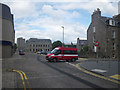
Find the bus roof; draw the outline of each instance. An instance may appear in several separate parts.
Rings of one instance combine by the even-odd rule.
[[[77,50],[77,48],[73,48],[67,47],[58,47],[54,49],[66,50]]]

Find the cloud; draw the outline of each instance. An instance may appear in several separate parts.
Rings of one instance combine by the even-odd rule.
[[[18,39],[18,37],[23,37],[27,39],[28,39],[32,36],[34,38],[49,38],[53,41],[60,40],[62,41],[63,37],[62,39],[63,35],[63,28],[62,30],[61,26],[57,26],[51,27],[47,26],[45,31],[39,30],[30,30],[26,29],[24,32],[24,30],[16,31],[16,35]],[[86,29],[88,28],[84,26],[80,26],[80,24],[78,28],[76,24],[74,24],[71,28],[71,23],[70,25],[66,25],[64,30],[65,42],[66,43],[70,43],[71,42],[76,43],[77,38],[79,37],[86,38],[85,29]]]
[[[65,27],[65,43],[72,43],[70,42],[76,43],[78,37],[84,39],[88,38],[87,37],[87,30],[88,26],[82,23],[84,19],[80,19],[82,18],[85,18],[83,13],[85,12],[89,12],[89,16],[96,8],[100,8],[103,14],[107,14],[112,15],[117,13],[117,7],[115,3],[109,3],[113,0],[104,0],[104,2],[102,2],[99,0],[93,0],[90,2],[83,2],[83,0],[62,0],[57,3],[56,0],[53,4],[52,2],[50,3],[41,1],[31,0],[26,0],[25,2],[21,1],[16,1],[12,0],[15,2],[5,2],[11,9],[15,17],[15,25],[16,35],[16,39],[19,37],[24,37],[25,39],[34,38],[49,38],[53,41],[60,40],[62,41],[62,37],[63,29],[60,27],[63,26]],[[89,21],[85,21],[83,22],[87,22]],[[79,11],[82,10],[81,12]]]
[[[120,0],[101,0],[103,1],[99,0],[2,0],[5,2],[29,2],[27,1],[36,2],[87,2],[91,1],[96,2],[118,2]]]
[[[10,7],[11,11],[11,13],[15,14],[14,15],[15,20],[16,19],[28,17],[36,17],[38,15],[35,5],[37,3],[33,3],[29,1],[27,2],[2,2],[6,4]]]
[[[107,2],[111,0],[105,0],[105,2],[100,2],[102,1],[98,2],[99,0],[96,1],[96,2],[93,0],[90,2],[82,2],[78,3],[76,2],[72,3],[68,3],[67,6],[65,3],[61,5],[56,5],[55,7],[58,9],[68,10],[81,9],[86,10],[91,13],[95,10],[93,9],[100,8],[103,14],[113,15],[117,14],[117,2],[114,2],[115,5],[113,5],[113,3]]]

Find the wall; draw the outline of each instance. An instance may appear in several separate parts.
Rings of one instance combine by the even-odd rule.
[[[2,54],[0,58],[3,58],[1,57],[6,58],[10,58],[8,57],[12,56],[13,52],[14,40],[15,36],[14,25],[13,20],[13,16],[10,11],[10,8],[6,5],[0,3],[0,12],[2,12],[2,14],[0,14],[0,21],[3,23],[0,23],[2,27],[0,30],[0,33],[2,33],[2,37],[0,34],[1,38],[0,36],[0,46],[2,46],[2,48],[0,48],[0,51],[3,51],[1,52]]]

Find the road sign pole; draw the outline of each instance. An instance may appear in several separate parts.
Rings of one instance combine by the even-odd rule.
[[[62,47],[64,47],[64,27],[62,25],[63,31],[63,43]]]

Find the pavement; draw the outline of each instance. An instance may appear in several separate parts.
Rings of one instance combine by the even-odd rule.
[[[115,80],[120,81],[120,68],[119,70],[120,61],[119,60],[107,59],[90,59],[80,58],[78,59],[82,62],[79,64],[80,67],[86,70],[99,75],[110,78],[110,79],[114,79]]]
[[[10,58],[8,58],[2,59],[2,88],[17,88],[16,85],[17,87],[16,83],[17,77],[18,74],[8,70],[12,70],[14,68],[15,64],[15,62],[13,62],[17,59],[16,55],[14,55]]]

